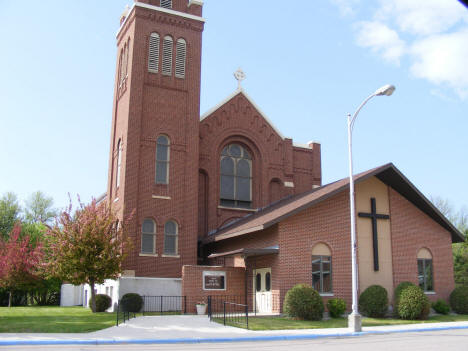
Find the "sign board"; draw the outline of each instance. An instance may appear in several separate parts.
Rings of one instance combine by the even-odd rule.
[[[203,290],[226,290],[226,272],[222,271],[203,271]]]

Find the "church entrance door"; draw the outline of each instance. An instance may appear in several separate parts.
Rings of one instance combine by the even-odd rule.
[[[256,311],[259,313],[272,313],[272,305],[271,284],[272,280],[271,273],[271,268],[263,268],[261,269],[257,269],[253,272],[255,272],[253,284],[254,284],[255,298]]]

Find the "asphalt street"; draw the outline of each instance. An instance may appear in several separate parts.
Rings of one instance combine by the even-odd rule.
[[[313,340],[281,341],[270,341],[215,343],[187,344],[164,344],[142,345],[135,344],[121,345],[84,345],[8,346],[0,347],[0,350],[32,350],[36,351],[43,350],[95,350],[99,351],[138,350],[166,350],[170,351],[187,350],[243,350],[267,351],[272,350],[289,350],[300,351],[304,350],[345,351],[357,350],[362,351],[385,351],[389,350],[434,351],[468,350],[468,329],[461,330],[451,330],[424,332],[398,333],[338,338],[324,338]]]

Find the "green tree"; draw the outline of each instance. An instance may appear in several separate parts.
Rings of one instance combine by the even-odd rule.
[[[48,250],[48,268],[51,275],[65,281],[75,284],[89,284],[91,289],[91,311],[96,312],[95,285],[104,283],[105,279],[116,279],[122,271],[122,263],[125,258],[130,243],[128,238],[126,221],[120,222],[111,207],[105,202],[98,205],[94,199],[89,205],[81,205],[73,214],[71,206],[58,217],[58,223],[47,232]]]
[[[20,214],[21,212],[21,207],[15,194],[11,192],[6,192],[0,199],[0,237],[6,239],[16,223],[21,220]]]
[[[52,197],[48,197],[40,191],[36,191],[30,195],[30,196],[26,201],[26,205],[24,210],[25,214],[25,219],[27,222],[38,223],[48,223],[57,215],[57,211],[53,207],[53,201]]]

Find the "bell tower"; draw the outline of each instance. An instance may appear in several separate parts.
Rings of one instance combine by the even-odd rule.
[[[127,274],[144,277],[180,277],[182,265],[197,265],[198,193],[199,129],[200,103],[201,46],[204,23],[201,0],[140,0],[125,10],[120,19],[120,28],[117,34],[117,61],[113,107],[107,198],[122,219],[132,215],[129,231],[133,244],[124,268]]]

